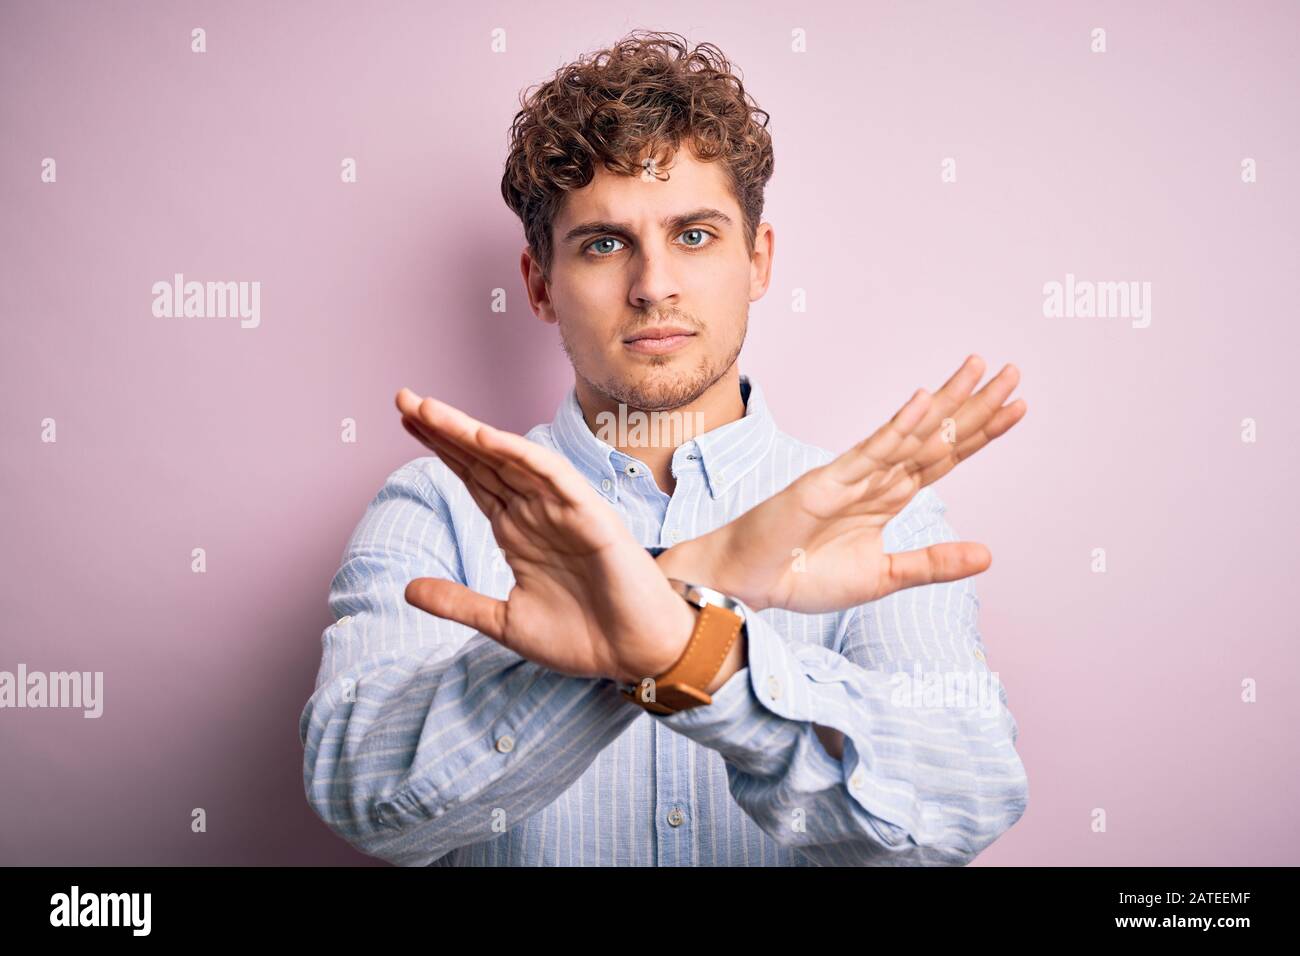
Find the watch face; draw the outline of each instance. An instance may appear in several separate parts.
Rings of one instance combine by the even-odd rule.
[[[746,616],[744,606],[728,595],[706,586],[669,578],[668,580],[687,602],[697,607],[703,608],[708,605],[715,605],[732,612],[744,620]]]

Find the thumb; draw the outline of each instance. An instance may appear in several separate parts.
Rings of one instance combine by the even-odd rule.
[[[438,617],[449,619],[470,627],[500,641],[504,636],[506,603],[486,596],[456,582],[440,578],[424,577],[409,581],[404,596],[407,603]]]
[[[991,565],[991,553],[984,545],[974,542],[946,542],[907,552],[885,554],[886,566],[887,593],[913,586],[952,581],[983,572]]]

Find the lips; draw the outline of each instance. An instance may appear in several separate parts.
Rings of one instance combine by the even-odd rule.
[[[674,352],[686,346],[697,333],[680,326],[662,325],[644,329],[624,340],[625,347],[634,352],[649,355],[663,355]]]
[[[624,340],[626,344],[643,340],[656,340],[667,339],[679,336],[688,336],[696,334],[688,329],[677,326],[657,326],[643,330]]]

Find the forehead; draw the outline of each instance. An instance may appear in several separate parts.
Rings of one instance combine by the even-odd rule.
[[[669,166],[658,166],[659,176],[667,175],[667,179],[643,180],[640,175],[630,176],[612,172],[598,164],[592,181],[581,189],[569,191],[553,225],[556,235],[562,235],[564,229],[589,220],[619,220],[633,222],[642,218],[656,222],[663,216],[703,206],[709,206],[728,213],[736,222],[740,208],[731,192],[728,179],[721,163],[698,161],[687,147],[676,152]]]

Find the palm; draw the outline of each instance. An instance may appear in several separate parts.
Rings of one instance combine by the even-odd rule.
[[[690,630],[689,611],[613,509],[561,455],[521,437],[492,429],[441,403],[398,396],[405,426],[415,437],[435,451],[460,479],[490,523],[502,556],[514,574],[515,584],[503,603],[454,582],[435,578],[418,578],[407,587],[407,601],[431,613],[453,619],[486,633],[522,656],[572,676],[609,676],[632,680],[668,669]]]
[[[764,542],[764,547],[741,549],[735,556],[737,574],[749,580],[772,582],[764,603],[810,614],[855,605],[881,597],[887,566],[883,549],[882,529],[912,497],[915,488],[903,495],[904,482],[885,492],[855,493],[854,487],[837,480],[827,465],[805,473],[780,495],[766,501],[741,518],[745,537]]]
[[[728,557],[727,579],[757,607],[776,606],[807,613],[841,610],[880,598],[900,588],[964,577],[986,569],[991,559],[985,546],[971,542],[943,542],[918,551],[896,554],[884,552],[883,529],[918,492],[1014,425],[1025,413],[1024,401],[1001,405],[1018,381],[1018,372],[1010,365],[972,397],[971,392],[983,373],[982,362],[972,355],[932,398],[920,389],[884,427],[828,464],[810,470],[787,487],[720,530]]]
[[[516,580],[505,605],[502,642],[523,656],[563,673],[586,676],[609,672],[621,649],[609,640],[622,623],[622,613],[590,598],[592,570],[610,562],[601,555],[615,553],[629,545],[641,551],[611,508],[594,495],[579,508],[545,498],[521,499],[490,516],[495,539]]]

